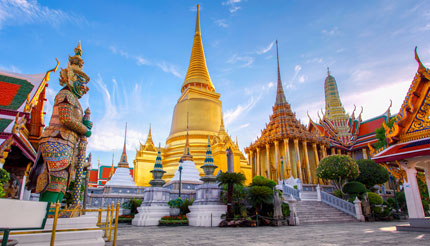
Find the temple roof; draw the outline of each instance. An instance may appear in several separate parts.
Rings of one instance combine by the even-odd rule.
[[[326,117],[331,120],[338,119],[347,119],[348,117],[345,112],[345,109],[344,109],[340,100],[337,84],[335,79],[330,73],[329,68],[327,72],[328,73],[327,77],[326,77],[324,85],[325,89],[325,109],[326,107],[325,117]]]
[[[196,86],[198,87],[207,86],[207,90],[214,91],[215,89],[213,85],[207,68],[203,46],[201,36],[200,24],[199,11],[199,5],[197,5],[197,14],[195,32],[193,44],[190,61],[187,73],[181,90],[182,94],[188,86]]]
[[[277,68],[278,76],[277,91],[275,103],[273,107],[273,113],[270,117],[270,122],[266,126],[264,130],[262,130],[261,135],[249,148],[257,147],[261,147],[272,142],[281,140],[289,138],[294,139],[299,139],[308,141],[312,142],[316,142],[316,141],[321,143],[325,141],[322,137],[315,133],[308,131],[305,126],[296,119],[296,115],[292,112],[290,104],[287,101],[282,87],[282,83],[280,75],[279,62],[279,58],[277,54]],[[278,48],[277,53],[278,55]]]
[[[390,144],[398,142],[405,142],[422,138],[428,137],[430,133],[430,120],[429,116],[430,112],[428,105],[430,104],[430,70],[423,65],[418,56],[417,52],[417,48],[415,48],[415,58],[418,63],[418,69],[408,91],[400,110],[395,119],[393,127],[389,128],[385,125],[387,139]]]

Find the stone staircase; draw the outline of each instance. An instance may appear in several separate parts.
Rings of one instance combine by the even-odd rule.
[[[358,222],[358,220],[351,216],[345,213],[322,202],[310,199],[311,194],[308,195],[310,196],[297,202],[296,207],[296,213],[298,217],[301,224],[306,224],[329,223]],[[308,192],[304,192],[300,195],[302,195]],[[313,193],[312,191],[308,193]]]

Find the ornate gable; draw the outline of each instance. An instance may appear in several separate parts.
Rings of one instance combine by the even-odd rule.
[[[400,141],[401,142],[409,141],[423,138],[429,136],[430,130],[430,70],[423,66],[417,54],[417,48],[415,48],[415,58],[419,65],[418,70],[410,87],[394,123],[393,128],[388,128],[385,124],[384,126],[386,130],[386,135],[390,144]]]

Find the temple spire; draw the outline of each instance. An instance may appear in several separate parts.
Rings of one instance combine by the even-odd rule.
[[[124,142],[123,151],[121,156],[120,161],[118,164],[118,167],[124,167],[129,168],[129,165],[127,161],[126,146],[127,127],[127,123],[126,122],[125,133]]]
[[[185,147],[183,155],[181,159],[184,161],[188,160],[192,161],[193,160],[193,156],[190,153],[189,138],[189,134],[188,130],[189,132],[188,121],[189,114],[187,111],[187,129],[186,140]]]
[[[278,47],[278,42],[276,39],[276,44],[277,62],[277,71],[278,75],[277,86],[277,93],[276,97],[275,106],[278,106],[287,103],[284,92],[281,79],[279,62]]]
[[[196,22],[194,39],[193,44],[190,61],[187,73],[181,90],[182,94],[188,87],[193,86],[206,89],[210,91],[216,91],[211,81],[207,67],[205,57],[201,36],[200,22],[199,9],[199,5],[197,5],[197,15]]]
[[[347,119],[348,117],[345,112],[345,110],[341,103],[337,85],[335,78],[331,76],[329,68],[327,68],[327,72],[328,74],[325,80],[324,86],[325,88],[325,107],[326,111],[325,113],[325,117],[331,120],[338,119]]]
[[[112,164],[108,180],[110,180],[112,177],[114,173],[114,151],[113,153],[112,160]]]
[[[149,131],[145,145],[151,145],[149,144],[153,145],[153,141],[151,131],[151,125],[150,123],[149,130]]]

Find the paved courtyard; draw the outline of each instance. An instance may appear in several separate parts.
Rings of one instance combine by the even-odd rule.
[[[384,222],[360,223],[355,223],[325,224],[313,225],[293,226],[275,227],[241,228],[221,228],[217,227],[211,228],[191,227],[187,226],[179,227],[135,227],[130,225],[120,224],[118,231],[118,238],[117,245],[121,246],[142,245],[148,246],[157,245],[227,245],[238,245],[242,246],[249,245],[312,245],[365,245],[369,246],[386,245],[407,245],[411,246],[420,245],[430,245],[430,233],[414,232],[399,232],[395,230],[395,225],[404,224],[408,222]]]

